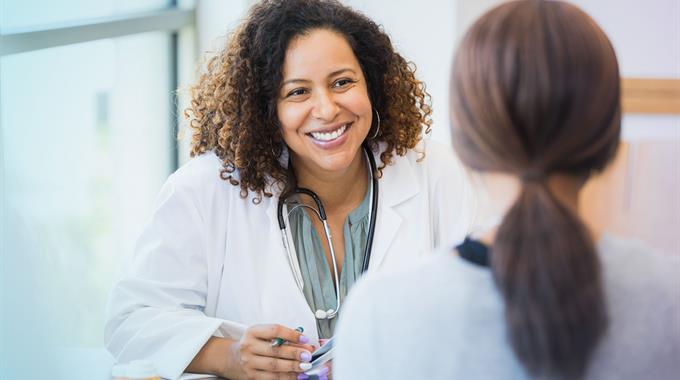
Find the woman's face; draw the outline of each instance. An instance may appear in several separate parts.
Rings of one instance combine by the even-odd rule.
[[[347,169],[360,152],[361,145],[369,131],[372,119],[372,107],[369,99],[366,82],[359,63],[350,46],[343,36],[335,32],[324,29],[317,29],[291,40],[285,56],[283,67],[283,79],[277,104],[277,114],[282,128],[283,138],[288,147],[296,166],[302,165],[312,172],[340,172]]]

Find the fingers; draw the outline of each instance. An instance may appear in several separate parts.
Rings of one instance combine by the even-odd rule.
[[[253,326],[248,330],[255,338],[266,340],[272,340],[277,338],[281,338],[288,342],[295,343],[305,344],[309,343],[309,338],[297,331],[278,324],[269,324],[265,325],[259,325]]]
[[[238,350],[240,364],[248,379],[296,379],[305,377],[304,372],[311,368],[310,362],[315,348],[308,344],[309,339],[297,331],[281,325],[270,324],[252,326],[248,328],[239,342]],[[285,345],[272,345],[272,339],[281,338],[285,340]]]
[[[249,352],[242,354],[242,359],[248,367],[263,370],[274,372],[302,372],[311,368],[310,360],[312,356],[310,352],[302,348],[285,345],[283,346],[272,346],[265,341],[260,341],[249,348]]]
[[[258,370],[277,373],[282,373],[295,372],[296,374],[311,369],[311,364],[307,362],[301,362],[298,360],[283,359],[274,357],[260,356],[255,355],[250,357],[247,362],[249,367]]]
[[[287,346],[300,348],[307,351],[312,353],[318,349],[318,348],[312,345],[308,344],[303,344],[286,342],[285,345]]]
[[[325,368],[328,368],[328,371],[327,376],[328,380],[332,380],[333,378],[333,373],[332,369],[333,365],[333,361],[331,360],[325,364]]]
[[[283,346],[272,346],[271,344],[261,343],[252,346],[250,351],[254,354],[259,356],[263,356],[307,362],[311,361],[312,356],[311,351],[308,350],[299,346],[281,345]]]

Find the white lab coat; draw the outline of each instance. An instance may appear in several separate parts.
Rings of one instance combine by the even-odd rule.
[[[306,335],[315,343],[318,339],[314,314],[296,284],[277,222],[277,197],[265,198],[257,205],[239,196],[240,189],[219,178],[221,163],[214,154],[209,153],[193,159],[168,178],[159,195],[157,208],[137,244],[134,260],[128,274],[113,288],[109,301],[105,334],[106,346],[120,363],[142,358],[152,361],[162,377],[177,378],[212,335],[239,338],[243,328],[254,324],[277,323],[290,327],[303,326]],[[463,238],[471,223],[475,206],[467,175],[449,148],[430,140],[417,147],[427,155],[418,163],[419,154],[413,150],[403,157],[395,156],[393,164],[385,168],[379,182],[379,199],[376,228],[369,272],[409,265],[441,244],[452,245]]]

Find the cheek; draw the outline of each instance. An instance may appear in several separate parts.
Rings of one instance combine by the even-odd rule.
[[[358,115],[366,117],[372,113],[372,107],[366,86],[360,86],[347,93],[348,97],[345,97],[345,106],[349,109],[354,113]]]
[[[307,113],[302,104],[280,104],[277,108],[277,115],[284,134],[294,132],[298,129],[303,126]]]
[[[370,118],[372,111],[372,107],[367,93],[358,93],[345,99],[345,107],[355,114],[362,117],[366,118]]]

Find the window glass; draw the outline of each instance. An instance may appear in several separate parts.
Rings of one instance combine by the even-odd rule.
[[[171,2],[167,0],[61,0],[57,1],[51,0],[0,0],[0,31],[22,28],[33,27],[39,25],[61,23],[123,14],[135,12],[157,10],[169,6]]]
[[[172,169],[173,143],[171,93],[170,36],[163,31],[97,41],[7,56],[0,59],[0,177],[2,195],[2,231],[0,261],[0,366],[36,366],[34,350],[51,342],[65,346],[102,347],[105,306],[109,289],[132,251],[135,241],[152,212],[158,191]]]

